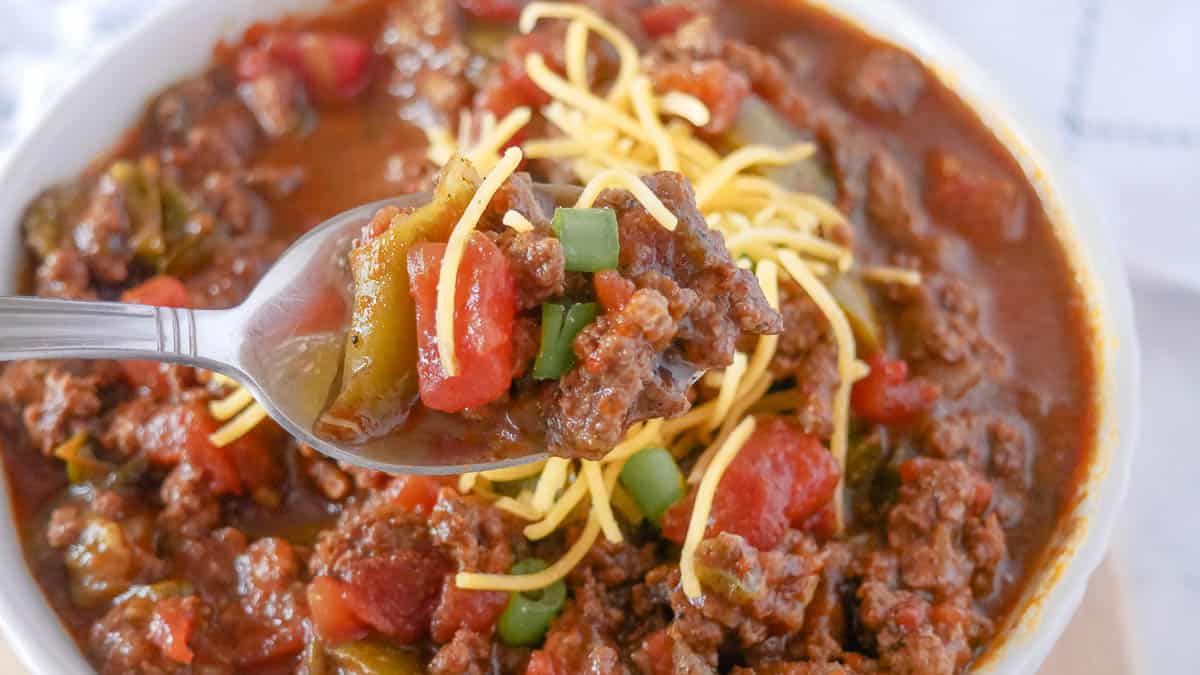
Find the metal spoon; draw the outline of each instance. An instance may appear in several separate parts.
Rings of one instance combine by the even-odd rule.
[[[314,305],[328,299],[330,290],[347,285],[346,254],[366,223],[382,206],[419,207],[432,199],[430,193],[419,193],[360,206],[331,218],[301,237],[278,259],[243,304],[229,310],[193,310],[107,302],[89,302],[20,297],[0,297],[0,361],[35,359],[135,359],[163,361],[198,367],[229,376],[247,388],[274,420],[293,436],[336,460],[389,472],[448,474],[499,468],[543,458],[544,446],[536,435],[524,433],[523,424],[513,419],[471,421],[439,414],[424,415],[415,428],[357,444],[336,443],[312,432],[338,374],[345,329],[313,331],[309,325]],[[538,185],[538,197],[550,206],[570,202],[579,189],[567,186]]]

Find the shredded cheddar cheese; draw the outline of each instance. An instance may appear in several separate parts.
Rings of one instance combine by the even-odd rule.
[[[643,182],[631,173],[618,169],[608,169],[601,172],[589,181],[575,204],[576,208],[584,208],[591,207],[604,189],[616,186],[629,190],[653,218],[667,230],[675,230],[679,220]]]
[[[681,583],[686,596],[692,600],[699,598],[702,593],[700,583],[695,571],[694,555],[697,548],[703,539],[716,490],[727,467],[731,463],[754,430],[756,423],[754,417],[747,417],[741,421],[732,433],[719,448],[699,484],[694,505],[685,539],[680,556]]]
[[[697,128],[706,126],[711,121],[711,114],[707,106],[695,96],[677,91],[668,91],[661,97],[660,108],[664,114],[674,115],[682,118]]]
[[[821,282],[801,261],[792,251],[780,251],[779,257],[781,265],[805,291],[829,321],[837,347],[837,364],[839,383],[834,395],[833,408],[833,432],[830,449],[840,467],[844,467],[848,442],[850,389],[855,379],[856,348],[854,336],[848,320],[833,297]],[[840,532],[844,524],[844,515],[839,507],[837,514],[837,527]],[[840,504],[842,500],[843,486],[839,481],[835,496],[836,503]]]
[[[502,224],[518,232],[529,232],[533,231],[534,227],[530,221],[521,213],[510,208],[502,217]]]

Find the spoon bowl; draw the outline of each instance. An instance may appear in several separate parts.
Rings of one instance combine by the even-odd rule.
[[[537,425],[530,412],[517,410],[474,421],[420,408],[394,433],[360,442],[340,443],[313,432],[339,377],[346,330],[350,321],[348,252],[374,214],[383,207],[415,208],[430,202],[431,193],[416,193],[356,207],[325,221],[294,242],[264,276],[244,303],[228,310],[198,310],[119,303],[58,300],[23,297],[0,297],[0,361],[27,359],[133,359],[156,360],[204,368],[228,376],[247,389],[270,416],[291,435],[338,461],[381,471],[441,475],[500,468],[542,459],[546,455],[538,433],[526,433]],[[537,185],[536,194],[548,207],[573,201],[580,188],[560,185]]]

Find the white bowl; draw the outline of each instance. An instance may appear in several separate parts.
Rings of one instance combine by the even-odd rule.
[[[1101,560],[1126,489],[1136,432],[1137,349],[1127,282],[1111,235],[1063,174],[1041,151],[1047,147],[1010,113],[1012,109],[980,70],[942,35],[890,0],[816,0],[821,5],[917,55],[966,100],[1011,150],[1039,191],[1063,241],[1071,243],[1071,262],[1087,293],[1090,320],[1094,323],[1100,418],[1097,454],[1073,511],[1063,521],[1051,544],[1052,558],[1027,584],[1027,591],[1007,625],[1000,629],[995,646],[974,670],[978,673],[1026,674],[1035,672],[1079,605],[1089,576]],[[204,67],[218,38],[235,36],[254,21],[325,7],[327,0],[173,0],[127,33],[64,90],[38,125],[23,138],[0,173],[0,294],[15,292],[13,274],[23,254],[17,227],[24,206],[44,187],[78,173],[93,158],[108,149],[143,110],[144,103],[160,89]],[[0,627],[24,663],[37,675],[72,675],[92,672],[47,603],[23,561],[5,484],[0,492]]]

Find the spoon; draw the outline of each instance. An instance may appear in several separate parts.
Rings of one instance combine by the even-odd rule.
[[[506,467],[543,458],[545,447],[537,433],[529,433],[531,415],[473,421],[425,410],[396,433],[358,443],[342,443],[316,435],[313,430],[339,374],[349,310],[344,308],[340,326],[313,331],[313,310],[347,287],[346,255],[365,224],[382,207],[416,208],[432,199],[431,193],[417,193],[365,205],[343,212],[308,232],[285,251],[242,304],[228,310],[196,310],[107,302],[77,301],[24,297],[0,297],[0,361],[35,359],[130,359],[155,360],[197,367],[226,375],[244,386],[278,424],[293,436],[338,461],[392,473],[450,474]],[[548,207],[572,202],[580,189],[562,185],[537,185],[537,195]]]

